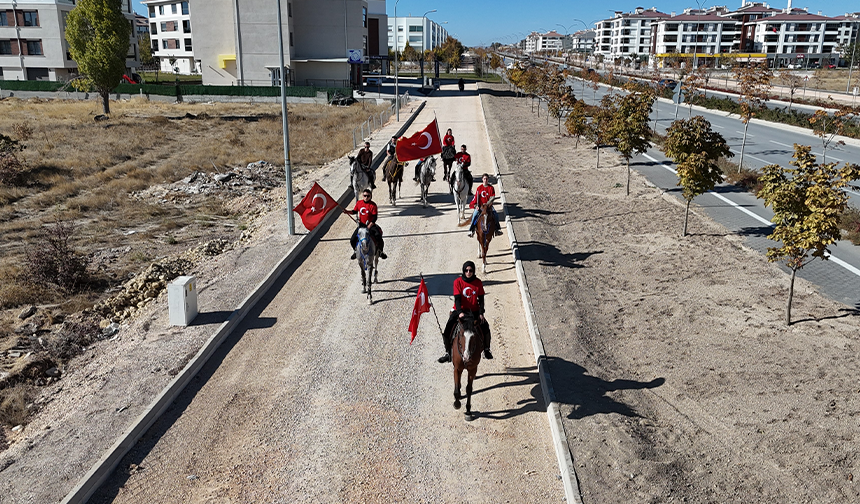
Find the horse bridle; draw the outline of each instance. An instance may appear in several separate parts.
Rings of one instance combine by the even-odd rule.
[[[472,321],[475,331],[475,336],[483,339],[482,329],[478,319],[473,318]],[[458,325],[460,328],[460,332],[458,332],[458,338],[461,333],[465,337],[465,333],[466,326],[463,320],[458,320]],[[461,362],[465,362],[465,358],[459,344],[454,346],[456,346]],[[464,347],[465,345],[465,338],[464,339]]]

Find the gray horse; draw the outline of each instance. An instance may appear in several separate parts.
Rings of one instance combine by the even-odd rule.
[[[423,207],[427,208],[427,201],[430,184],[435,176],[436,168],[436,160],[433,155],[425,160],[421,167],[421,170],[419,176],[419,181],[421,192],[421,199]]]
[[[467,204],[469,189],[468,183],[465,179],[462,163],[458,161],[451,175],[453,179],[453,189],[454,199],[457,211],[458,220],[458,224],[466,220],[465,211]]]
[[[370,188],[370,178],[361,167],[361,166],[356,157],[349,156],[351,184],[357,198],[364,190]]]
[[[380,257],[380,253],[368,229],[364,226],[360,226],[357,233],[358,241],[356,247],[356,255],[361,272],[362,284],[362,293],[366,293],[368,304],[372,304],[372,297],[371,286],[372,282],[378,283],[378,271],[377,267]]]

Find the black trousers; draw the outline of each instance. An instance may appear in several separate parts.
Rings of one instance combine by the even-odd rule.
[[[453,331],[459,320],[459,315],[461,311],[456,309],[450,312],[449,318],[442,336],[443,338],[443,343],[446,353],[450,355],[452,350],[453,338]],[[481,325],[481,329],[484,339],[484,349],[490,349],[491,335],[490,328],[488,323],[485,318]],[[479,312],[471,312],[475,320],[479,320]]]
[[[369,232],[372,238],[376,244],[381,253],[384,249],[384,245],[383,234],[381,228],[377,225],[372,226],[374,227],[369,228]],[[355,251],[358,241],[357,233],[358,231],[358,226],[350,238],[351,250]]]

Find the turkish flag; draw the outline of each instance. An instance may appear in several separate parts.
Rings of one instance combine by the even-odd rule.
[[[417,334],[421,314],[429,312],[431,305],[429,296],[425,282],[422,277],[418,290],[408,330],[411,334],[410,345],[412,344]]]
[[[399,162],[404,162],[412,160],[419,159],[442,152],[442,146],[436,118],[426,127],[408,138],[400,139],[396,145],[396,155]]]
[[[293,210],[299,214],[305,227],[311,232],[320,223],[330,210],[338,206],[336,200],[331,196],[315,182],[310,190],[298,205]]]

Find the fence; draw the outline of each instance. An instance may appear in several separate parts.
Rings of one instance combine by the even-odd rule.
[[[395,105],[393,102],[389,107],[378,114],[372,115],[364,122],[357,127],[353,129],[353,137],[354,149],[358,147],[366,138],[370,137],[373,131],[382,127],[385,123],[386,118],[395,114]],[[400,98],[400,105],[401,109],[410,102],[411,98],[407,90]]]

